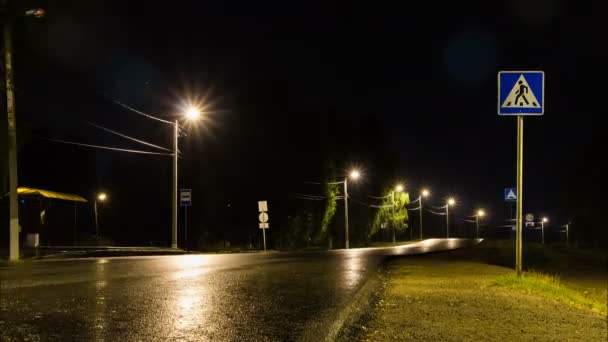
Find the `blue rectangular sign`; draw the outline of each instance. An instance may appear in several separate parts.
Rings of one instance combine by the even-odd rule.
[[[544,115],[544,71],[500,71],[498,74],[498,114],[507,116],[530,115]]]
[[[515,188],[508,188],[504,189],[504,200],[507,202],[513,202],[517,201],[517,189]]]
[[[191,206],[192,204],[192,190],[190,189],[180,189],[180,206],[184,207]]]

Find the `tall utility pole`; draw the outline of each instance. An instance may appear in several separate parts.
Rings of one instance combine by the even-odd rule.
[[[396,234],[395,212],[395,208],[396,204],[395,199],[395,191],[394,189],[391,193],[392,199],[392,217],[393,215],[392,223],[392,243],[395,244],[396,244]]]
[[[420,236],[420,240],[424,239],[423,238],[422,232],[423,216],[423,205],[422,198],[423,200],[423,196],[422,193],[419,197],[420,211],[419,224]]]
[[[18,172],[16,122],[12,60],[13,56],[12,29],[12,19],[7,12],[5,15],[5,23],[3,28],[4,48],[5,76],[6,98],[6,103],[8,127],[7,126],[8,148],[9,186],[9,195],[10,219],[9,224],[10,230],[9,257],[9,261],[15,261],[19,259],[19,230],[18,199],[17,189],[18,185]],[[3,6],[8,12],[7,1],[3,1]]]
[[[345,248],[349,250],[349,229],[348,200],[348,177],[345,177],[344,182],[344,193],[345,213]]]
[[[449,238],[449,204],[446,204],[446,238]]]
[[[179,128],[179,123],[176,118],[174,124],[173,165],[172,190],[172,239],[171,248],[176,249],[177,247],[178,215],[178,156],[179,152],[178,148]]]

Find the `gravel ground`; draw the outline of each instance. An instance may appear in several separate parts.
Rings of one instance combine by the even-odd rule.
[[[374,309],[354,326],[350,326],[348,336],[342,336],[343,340],[379,341],[607,341],[607,317],[594,312],[576,308],[570,305],[537,295],[524,293],[494,285],[496,277],[513,271],[507,268],[475,262],[468,262],[450,259],[446,254],[427,257],[401,258],[391,261],[382,275],[384,289],[379,296]]]

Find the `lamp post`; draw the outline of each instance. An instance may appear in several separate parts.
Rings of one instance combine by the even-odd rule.
[[[345,248],[349,250],[349,223],[348,200],[348,179],[349,177],[353,180],[355,181],[360,178],[360,172],[357,170],[352,170],[347,178],[346,176],[343,182],[344,184],[344,192],[345,214]]]
[[[449,238],[449,208],[450,206],[454,206],[456,203],[455,199],[453,198],[449,198],[446,205],[445,210],[446,208],[446,237]]]
[[[544,229],[545,223],[548,223],[549,221],[550,220],[546,217],[543,217],[541,220],[541,240],[543,245],[545,242],[545,238]]]
[[[399,184],[398,184],[392,192],[391,190],[392,206],[392,214],[393,218],[392,223],[392,243],[396,245],[396,227],[395,216],[396,214],[395,209],[396,205],[395,196],[395,192],[402,192],[404,189],[403,185]]]
[[[98,201],[100,202],[104,202],[106,201],[108,197],[106,193],[105,192],[101,192],[95,197],[94,204],[95,224],[96,232],[96,236],[99,237],[99,228],[98,209]]]
[[[419,226],[420,234],[420,240],[422,240],[423,236],[422,232],[423,220],[423,204],[422,199],[427,197],[430,196],[430,192],[428,189],[424,189],[421,191],[418,201],[419,199],[420,209],[420,215],[419,219],[420,227]]]
[[[179,119],[177,119],[172,123],[174,126],[173,151],[172,180],[172,239],[171,248],[176,249],[177,247],[178,215],[178,165],[179,151],[178,142],[180,130],[179,127]],[[183,114],[186,120],[195,121],[199,119],[201,115],[200,109],[190,106]]]
[[[483,209],[479,209],[477,212],[476,216],[475,214],[476,222],[476,239],[480,238],[479,237],[479,222],[480,218],[485,216],[485,212]]]

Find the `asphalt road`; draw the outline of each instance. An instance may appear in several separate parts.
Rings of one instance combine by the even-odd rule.
[[[339,250],[324,252],[213,255],[189,255],[51,260],[19,263],[15,266],[0,267],[0,341],[269,341],[322,340],[329,332],[334,321],[386,256],[431,252],[469,246],[474,240],[454,239],[434,239],[397,247]]]

